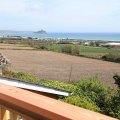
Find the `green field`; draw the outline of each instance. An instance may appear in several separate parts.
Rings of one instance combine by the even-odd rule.
[[[120,49],[115,49],[113,48],[109,49],[104,47],[100,47],[86,46],[80,46],[80,55],[83,55],[87,57],[100,58],[105,55],[108,54],[119,54],[120,56]]]
[[[75,46],[79,47],[79,55],[82,56],[87,57],[100,59],[102,56],[109,54],[115,54],[120,55],[120,48],[113,48],[101,47],[87,46],[80,45],[66,44],[39,44],[35,46],[33,46],[37,49],[42,49],[58,52],[62,52],[62,48],[68,46],[74,47]]]

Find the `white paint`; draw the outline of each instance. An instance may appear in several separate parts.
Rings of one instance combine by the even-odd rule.
[[[111,42],[109,43],[103,44],[106,45],[111,45],[115,46],[120,45],[120,43]]]
[[[44,86],[39,85],[41,86],[33,84],[20,81],[9,79],[0,77],[0,83],[3,83],[8,85],[17,87],[26,89],[31,90],[39,91],[42,92],[55,94],[64,96],[68,96],[72,93],[70,93],[66,91],[59,90],[57,89]]]

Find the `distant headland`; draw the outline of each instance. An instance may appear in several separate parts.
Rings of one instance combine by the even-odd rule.
[[[43,34],[47,34],[48,33],[44,30],[42,29],[39,31],[33,33]]]

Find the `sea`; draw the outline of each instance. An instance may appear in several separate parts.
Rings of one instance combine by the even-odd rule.
[[[96,40],[111,41],[116,41],[120,42],[120,33],[56,33],[50,32],[52,33],[43,34],[31,32],[20,32],[22,31],[17,32],[19,31],[15,32],[16,31],[12,32],[14,31],[10,32],[0,31],[0,36],[16,36],[25,37],[40,38],[47,38],[62,39],[70,39],[85,40]]]

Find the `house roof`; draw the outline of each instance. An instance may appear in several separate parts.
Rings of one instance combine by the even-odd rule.
[[[120,43],[116,42],[110,42],[103,45],[110,45],[113,46],[111,45],[115,46],[119,46],[120,44]]]
[[[19,80],[9,78],[3,77],[1,75],[0,79],[0,83],[3,83],[8,85],[13,86],[20,88],[31,90],[41,92],[54,94],[64,96],[69,96],[71,93],[67,91],[59,89],[57,89],[55,88],[42,85],[35,84],[26,82]]]

